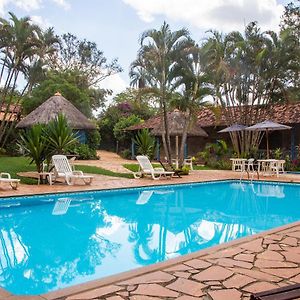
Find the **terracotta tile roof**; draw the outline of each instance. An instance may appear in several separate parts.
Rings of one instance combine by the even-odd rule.
[[[300,123],[300,103],[295,103],[297,104],[273,105],[267,109],[255,108],[255,112],[258,110],[259,119],[258,117],[257,123],[268,119],[278,123],[289,124],[295,124]],[[221,110],[216,108],[203,108],[198,112],[197,117],[197,122],[198,126],[203,127],[227,126],[226,125],[224,112],[221,112]],[[156,116],[151,118],[140,124],[129,127],[128,130],[137,130],[145,128],[153,129],[160,124],[160,116]],[[232,107],[227,110],[235,110],[230,112],[235,116],[235,123],[243,123],[240,119],[240,108],[236,107]]]
[[[15,121],[19,119],[21,111],[21,107],[22,106],[18,105],[11,104],[10,106],[9,104],[9,109],[5,116],[6,107],[4,104],[1,108],[0,106],[0,121],[2,121],[4,120],[4,116],[6,121]]]

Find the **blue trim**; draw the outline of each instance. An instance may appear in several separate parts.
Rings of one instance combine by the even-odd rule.
[[[295,130],[294,126],[291,130],[291,158],[292,160],[296,159],[296,154],[295,139]]]
[[[187,141],[184,146],[184,158],[187,158],[188,156],[188,146]]]
[[[159,137],[156,137],[156,160],[160,160],[160,141]]]
[[[133,140],[131,142],[131,159],[135,159],[135,144]]]

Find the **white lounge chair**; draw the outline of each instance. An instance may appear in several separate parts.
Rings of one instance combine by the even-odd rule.
[[[52,156],[52,162],[54,166],[54,179],[59,178],[64,178],[66,182],[69,186],[74,184],[76,179],[80,179],[84,181],[85,184],[91,184],[93,179],[93,176],[88,175],[84,175],[82,171],[73,171],[68,160],[66,156],[62,155],[56,155]]]
[[[11,187],[15,190],[18,188],[18,185],[20,181],[19,179],[12,179],[10,174],[8,173],[0,173],[0,183],[9,183]]]
[[[134,177],[136,178],[140,178],[144,175],[150,175],[154,180],[158,180],[159,179],[163,176],[168,176],[170,179],[174,174],[174,172],[168,171],[166,171],[162,168],[153,168],[153,167],[150,161],[147,156],[137,156],[136,158],[139,163],[140,167],[140,171],[138,172],[134,172]]]

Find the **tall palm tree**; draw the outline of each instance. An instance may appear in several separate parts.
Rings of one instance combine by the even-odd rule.
[[[0,102],[0,107],[4,109],[4,115],[3,120],[0,125],[0,147],[3,147],[14,125],[11,119],[12,113],[9,116],[10,104],[18,105],[21,100],[21,96],[33,85],[38,76],[44,63],[43,60],[47,54],[56,50],[52,47],[56,41],[53,36],[53,30],[50,29],[44,32],[36,25],[32,23],[29,17],[18,18],[13,13],[9,13],[10,20],[0,19],[0,50],[1,48],[0,61],[1,67],[0,80],[3,86]],[[17,82],[21,78],[25,78],[25,83],[19,97],[15,98]]]
[[[168,120],[167,116],[169,107],[170,94],[173,89],[173,79],[171,69],[178,56],[184,53],[184,49],[187,47],[187,43],[189,39],[189,32],[185,29],[181,29],[173,32],[165,21],[160,29],[161,30],[152,29],[144,32],[141,37],[140,42],[140,47],[137,59],[132,63],[130,75],[133,80],[137,83],[137,79],[142,80],[145,85],[152,89],[152,93],[158,94],[160,109],[162,114],[163,126],[163,130],[162,139],[165,152],[169,161],[171,161],[171,146]]]
[[[211,93],[211,90],[208,83],[208,76],[204,72],[202,68],[203,64],[202,59],[202,50],[190,40],[190,45],[186,49],[186,55],[182,55],[174,65],[171,72],[176,80],[174,85],[180,92],[178,97],[173,98],[172,105],[174,106],[184,113],[185,119],[179,154],[179,165],[182,166],[184,158],[184,148],[187,138],[188,130],[191,124],[195,119],[196,113],[200,107],[207,103],[202,99]]]

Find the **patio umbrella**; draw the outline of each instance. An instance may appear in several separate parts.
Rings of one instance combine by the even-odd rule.
[[[242,131],[246,129],[247,127],[244,125],[238,124],[234,124],[230,126],[223,129],[217,132],[220,133],[235,132]]]
[[[236,123],[219,131],[217,132],[220,133],[229,133],[232,143],[235,144],[238,149],[240,149],[241,145],[241,136],[243,136],[244,129],[248,128],[244,125],[238,124]]]
[[[292,128],[292,127],[274,122],[269,120],[267,120],[260,123],[258,123],[245,129],[245,130],[254,131],[264,131],[266,132],[267,150],[267,159],[269,159],[269,131],[282,130],[287,130]]]

